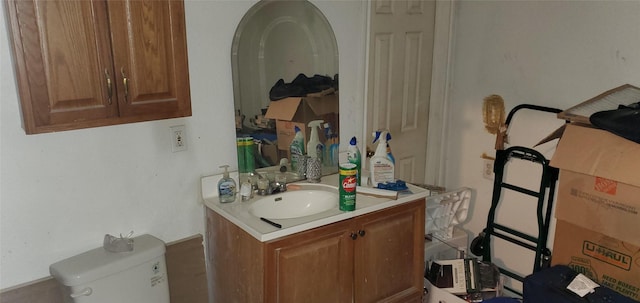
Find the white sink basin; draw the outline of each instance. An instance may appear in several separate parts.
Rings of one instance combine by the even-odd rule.
[[[287,219],[308,216],[323,212],[331,209],[338,208],[338,195],[337,188],[328,186],[314,185],[302,186],[298,189],[264,197],[257,200],[249,207],[249,211],[253,216],[271,219]]]

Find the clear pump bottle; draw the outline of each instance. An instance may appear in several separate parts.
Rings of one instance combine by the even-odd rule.
[[[218,183],[218,194],[220,203],[225,203],[234,202],[236,198],[236,183],[234,179],[230,178],[228,170],[228,165],[224,165],[219,167],[224,169],[223,177]]]

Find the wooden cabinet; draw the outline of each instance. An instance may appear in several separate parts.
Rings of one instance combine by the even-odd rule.
[[[136,0],[94,0],[88,1],[50,0],[7,0],[5,4],[9,15],[16,75],[25,131],[30,134],[170,118],[190,116],[191,111],[183,1],[169,0],[140,1]]]
[[[423,288],[424,240],[424,200],[415,201],[267,242],[261,243],[236,226],[212,211],[208,211],[208,236],[209,258],[213,278],[214,302],[363,302],[420,302]]]
[[[352,302],[354,287],[354,249],[356,241],[351,236],[357,237],[356,230],[353,220],[347,220],[304,232],[265,244],[265,302]]]
[[[359,237],[355,243],[355,279],[356,283],[355,294],[356,302],[420,302],[423,290],[424,259],[425,209],[425,200],[418,200],[410,204],[363,216],[357,220],[358,232],[365,232],[364,236]]]

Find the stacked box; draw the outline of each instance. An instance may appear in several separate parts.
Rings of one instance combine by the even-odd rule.
[[[635,300],[640,300],[640,145],[605,131],[587,126],[568,124],[566,128],[550,165],[560,168],[560,173],[555,215],[557,220],[552,259],[552,265],[559,264],[568,265],[577,271],[586,275],[595,281]]]

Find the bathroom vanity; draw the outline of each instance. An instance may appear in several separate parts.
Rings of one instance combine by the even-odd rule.
[[[356,211],[344,212],[335,209],[299,218],[275,220],[283,227],[278,228],[251,216],[250,210],[252,201],[220,204],[215,197],[204,198],[207,215],[207,237],[208,259],[214,302],[420,302],[423,288],[423,270],[425,211],[425,199],[429,191],[410,185],[411,194],[401,194],[396,200],[357,194]],[[337,175],[323,177],[323,184],[338,184]]]

